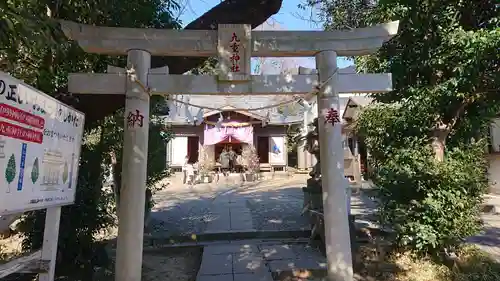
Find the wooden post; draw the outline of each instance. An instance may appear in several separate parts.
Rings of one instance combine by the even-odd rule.
[[[127,80],[125,110],[122,179],[120,194],[119,224],[117,244],[115,281],[141,281],[143,246],[146,178],[148,147],[149,115],[149,106],[150,96],[134,80],[134,75],[141,82],[148,86],[147,80],[150,67],[151,56],[148,52],[141,50],[129,50],[128,55],[128,66],[131,76]]]
[[[39,274],[39,281],[54,281],[58,242],[60,221],[61,209],[60,205],[57,207],[53,207],[47,208],[46,213],[45,227],[44,230],[43,243],[41,256],[41,260],[50,260],[49,268],[47,272]]]
[[[337,86],[338,80],[336,59],[337,55],[335,51],[321,51],[316,56],[316,64],[319,71],[319,80],[322,82],[328,81],[320,90],[318,97],[319,139],[320,144],[323,198],[325,223],[325,235],[326,249],[328,264],[328,280],[335,281],[353,281],[353,276],[352,259],[350,245],[350,238],[347,207],[348,203],[346,196],[347,182],[344,177],[344,164],[341,129],[340,116],[338,115],[336,122],[327,122],[327,116],[330,110],[335,110],[340,114],[339,102],[339,98]]]

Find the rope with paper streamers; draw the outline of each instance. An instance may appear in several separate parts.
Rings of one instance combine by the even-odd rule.
[[[305,99],[299,96],[294,96],[293,99],[284,101],[270,105],[253,108],[236,108],[224,109],[205,106],[198,105],[177,99],[168,97],[168,100],[172,101],[189,106],[200,109],[205,109],[213,111],[239,111],[248,112],[269,109],[289,104],[295,102],[300,99]]]
[[[226,127],[244,127],[249,126],[255,124],[260,124],[263,122],[261,121],[240,122],[230,122],[226,123],[222,122],[216,122],[205,120],[203,122],[209,125],[215,126]]]
[[[286,105],[295,102],[302,100],[308,100],[317,95],[320,89],[330,81],[338,71],[340,69],[337,67],[333,73],[323,82],[319,85],[315,86],[313,90],[305,94],[299,95],[294,95],[292,99],[269,105],[253,108],[236,108],[226,109],[204,106],[199,105],[190,103],[182,100],[176,99],[171,97],[171,94],[159,92],[153,92],[150,88],[146,86],[136,77],[134,69],[126,72],[138,86],[145,92],[149,94],[150,96],[154,94],[159,95],[163,95],[167,96],[167,100],[172,101],[199,109],[203,109],[215,111],[239,111],[248,112],[269,109]]]

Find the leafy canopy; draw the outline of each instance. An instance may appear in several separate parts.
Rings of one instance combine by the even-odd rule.
[[[68,73],[77,72],[89,72],[104,73],[107,65],[125,66],[125,58],[84,53],[74,42],[68,42],[62,35],[56,23],[59,19],[69,20],[87,24],[110,26],[139,27],[180,28],[180,23],[171,15],[179,7],[176,1],[152,0],[127,0],[123,1],[93,0],[55,1],[43,0],[9,0],[0,2],[0,69],[53,96],[65,100]],[[122,145],[123,115],[118,112],[105,120],[86,124],[85,139],[81,152],[75,204],[63,208],[61,219],[58,260],[58,275],[83,273],[86,280],[92,279],[96,266],[104,266],[107,261],[106,252],[100,244],[96,244],[96,234],[114,224],[114,207],[113,196],[103,188],[104,177],[109,170],[110,159],[112,151],[121,150]],[[165,129],[162,125],[154,122],[151,127],[149,142],[148,185],[152,186],[166,175],[165,154],[165,134],[160,135]],[[23,244],[24,248],[34,250],[41,246],[43,239],[44,211],[28,213],[21,227],[25,237]],[[161,107],[162,100],[153,100],[151,113],[156,114],[155,108]],[[34,168],[31,176],[33,181],[37,181],[39,170]],[[144,207],[151,209],[151,200]]]
[[[484,159],[485,137],[488,126],[500,110],[499,79],[500,44],[499,11],[493,1],[473,1],[451,0],[440,1],[418,0],[380,0],[376,4],[371,1],[321,0],[312,3],[319,7],[327,29],[339,29],[359,27],[395,20],[400,20],[400,32],[375,54],[354,59],[358,70],[364,72],[392,72],[394,91],[374,96],[379,104],[366,108],[357,121],[357,132],[364,140],[370,153],[372,170],[370,176],[379,189],[379,209],[382,222],[396,230],[399,245],[424,253],[436,253],[456,245],[464,238],[474,234],[479,228],[478,215],[481,198],[487,187],[486,166]]]

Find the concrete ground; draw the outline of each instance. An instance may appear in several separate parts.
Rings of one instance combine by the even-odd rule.
[[[217,232],[280,231],[310,230],[308,221],[300,215],[302,208],[303,201],[301,188],[307,177],[301,175],[288,178],[280,178],[251,183],[242,183],[237,176],[222,180],[217,184],[201,184],[191,187],[180,185],[173,185],[155,195],[154,199],[156,203],[151,216],[151,231],[153,235],[168,237],[181,235],[204,234]]]
[[[217,184],[201,184],[190,187],[175,183],[153,196],[156,204],[153,210],[149,230],[152,236],[165,238],[182,236],[195,237],[202,235],[216,235],[227,238],[224,243],[206,244],[197,281],[272,280],[294,268],[324,269],[326,261],[320,253],[302,243],[294,243],[272,239],[266,240],[257,236],[250,240],[233,240],[230,235],[236,233],[283,233],[283,238],[289,233],[305,233],[304,238],[310,231],[309,221],[301,213],[303,202],[303,194],[301,189],[309,175],[286,176],[250,183],[242,182],[238,175],[223,179]],[[483,233],[469,240],[474,243],[500,261],[500,216],[496,214],[484,214],[485,227]],[[351,196],[351,212],[361,217],[356,223],[372,224],[369,218],[376,208],[373,200],[361,194]],[[493,204],[500,211],[500,196],[489,196],[486,200],[488,204]]]
[[[469,239],[469,242],[475,244],[480,248],[489,254],[499,262],[500,262],[500,214],[497,212],[500,212],[500,196],[496,195],[487,195],[485,199],[485,204],[491,205],[495,207],[495,212],[490,214],[482,214],[482,218],[484,223],[484,228],[481,234],[478,235]]]

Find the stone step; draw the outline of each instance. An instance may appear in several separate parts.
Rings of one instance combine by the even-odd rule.
[[[309,246],[305,243],[286,244],[278,242],[272,243],[265,243],[259,240],[246,240],[245,243],[236,244],[214,245],[205,247],[204,249],[201,267],[198,273],[197,281],[213,281],[217,280],[230,281],[250,280],[254,281],[295,280],[291,278],[322,278],[326,276],[326,259],[319,250]]]
[[[245,244],[232,244],[208,246],[204,248],[201,266],[196,281],[217,281],[221,280],[226,281],[255,281],[273,281],[271,273],[266,266],[265,261],[260,254],[256,241]]]
[[[262,253],[274,280],[294,280],[294,278],[301,278],[309,280],[310,278],[314,278],[314,279],[326,277],[327,271],[327,266],[326,257],[317,249],[306,244],[278,244],[276,245],[263,245],[259,246],[261,253]]]
[[[265,245],[274,245],[279,243],[292,244],[306,244],[310,243],[310,238],[291,238],[287,239],[279,238],[271,238],[269,239],[253,239],[231,240],[203,241],[187,242],[179,243],[163,244],[145,245],[143,249],[166,249],[173,248],[192,247],[199,246],[204,247],[211,246],[228,245],[226,244],[239,245],[253,243],[257,240],[260,244]]]
[[[144,245],[147,246],[157,245],[180,244],[190,242],[196,242],[198,243],[203,242],[236,240],[253,239],[282,239],[305,238],[310,238],[311,230],[274,231],[258,231],[254,230],[248,231],[241,231],[236,231],[206,232],[205,233],[188,235],[172,236],[167,237],[165,236],[154,234],[144,234]]]

